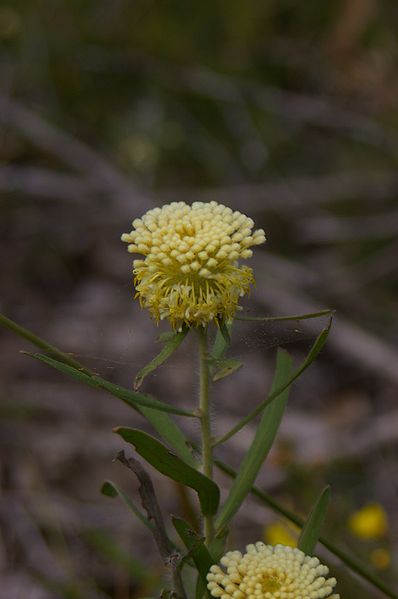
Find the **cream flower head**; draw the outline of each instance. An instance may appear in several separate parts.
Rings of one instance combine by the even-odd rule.
[[[329,571],[327,567],[321,564],[317,558],[306,556],[301,550],[281,545],[272,546],[259,542],[254,545],[248,545],[244,555],[238,551],[230,551],[220,560],[225,570],[216,565],[212,566],[207,577],[209,590],[211,595],[223,599],[319,599],[324,598],[339,599],[339,594],[332,594],[336,582],[335,578],[326,578]]]
[[[142,307],[148,308],[156,320],[168,319],[174,330],[180,330],[184,324],[190,327],[205,326],[215,318],[231,321],[237,309],[239,297],[247,294],[254,279],[251,268],[240,266],[238,260],[252,257],[251,247],[265,242],[265,235],[262,229],[252,232],[254,221],[240,213],[213,201],[209,203],[195,202],[190,206],[180,201],[150,210],[141,218],[133,221],[133,230],[121,236],[122,241],[127,242],[129,252],[143,255],[145,259],[137,259],[133,261],[136,294]]]

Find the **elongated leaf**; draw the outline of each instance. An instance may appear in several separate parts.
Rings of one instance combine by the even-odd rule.
[[[245,321],[266,322],[270,322],[289,321],[296,320],[294,321],[303,320],[317,318],[324,316],[331,316],[335,311],[330,309],[326,309],[317,312],[295,315],[280,316],[268,317],[260,317],[244,315],[237,315],[235,318],[238,320]]]
[[[218,321],[219,327],[220,332],[223,337],[226,347],[228,347],[231,345],[231,341],[230,332],[231,328],[230,325],[227,325],[224,319],[222,319]]]
[[[118,427],[113,430],[118,434],[126,441],[132,444],[140,455],[158,471],[172,479],[194,489],[198,494],[203,515],[215,514],[218,508],[220,494],[218,486],[211,480],[187,464],[171,452],[155,438],[141,431],[134,429],[122,427]]]
[[[44,355],[35,353],[23,352],[38,360],[43,362],[59,371],[72,377],[79,381],[84,383],[92,387],[100,388],[106,390],[113,395],[121,399],[126,403],[135,407],[145,406],[153,409],[180,415],[194,417],[195,415],[191,412],[174,407],[155,399],[150,396],[135,392],[120,386],[114,384],[96,375],[89,375],[84,373],[77,369],[59,361]]]
[[[100,489],[102,494],[112,498],[119,496],[123,501],[126,505],[143,524],[151,531],[153,531],[154,527],[153,523],[146,517],[130,498],[126,493],[119,488],[116,484],[111,481],[105,481]]]
[[[125,399],[122,399],[132,407],[145,416],[162,438],[170,444],[176,451],[179,456],[193,466],[195,465],[188,443],[181,430],[174,422],[169,415],[163,412],[130,402]],[[28,330],[0,313],[0,325],[2,324],[18,335],[44,350],[54,359],[75,368],[81,375],[85,374],[89,377],[96,376],[93,372],[70,356]],[[85,379],[81,381],[91,386],[98,387],[88,378]],[[171,337],[175,334],[171,332]]]
[[[319,539],[320,543],[358,575],[392,599],[398,599],[398,594],[387,585],[377,576],[372,573],[366,565],[355,557],[346,553],[322,535]],[[286,508],[273,498],[254,485],[251,490],[252,495],[258,498],[261,502],[286,518],[301,528],[305,525],[303,518]],[[232,468],[219,460],[215,460],[215,463],[221,471],[233,478],[238,474]]]
[[[315,547],[318,541],[325,518],[331,495],[331,491],[330,486],[327,486],[321,493],[317,500],[317,501],[310,513],[301,532],[298,542],[298,548],[308,555],[313,555]]]
[[[224,528],[239,509],[242,503],[250,491],[260,469],[274,441],[287,403],[289,388],[287,387],[276,399],[273,403],[267,406],[264,410],[254,438],[240,466],[238,473],[216,523],[216,527],[218,532]],[[282,388],[290,377],[292,368],[292,357],[284,350],[278,349],[275,373],[271,390],[271,394],[277,389]]]
[[[218,360],[212,374],[212,380],[215,382],[232,374],[238,370],[243,366],[243,362],[233,358],[229,358],[231,359]]]
[[[213,443],[213,447],[225,442],[234,435],[261,412],[268,405],[272,402],[302,374],[313,362],[325,344],[330,331],[332,320],[331,319],[327,328],[323,329],[320,333],[307,356],[299,368],[293,372],[292,376],[279,388],[274,391],[262,402],[245,417],[238,422],[230,431],[218,439]]]
[[[160,352],[155,358],[139,371],[135,378],[134,385],[135,390],[139,389],[145,377],[156,369],[162,364],[175,352],[187,335],[189,329],[185,328],[183,331],[175,333],[169,338]]]
[[[213,346],[210,353],[212,358],[217,361],[223,358],[230,344],[230,336],[232,328],[232,323],[223,326],[227,328],[228,335],[223,334],[223,333],[219,327],[217,331]]]
[[[228,537],[229,532],[228,528],[224,527],[223,531],[211,540],[208,546],[209,551],[214,560],[215,564],[219,562],[221,558],[225,553],[225,548]]]
[[[152,425],[162,438],[167,443],[175,450],[178,456],[192,467],[196,468],[198,465],[194,458],[188,442],[185,436],[181,430],[176,424],[169,414],[143,406],[140,406],[140,410],[139,410]]]
[[[199,537],[196,533],[183,519],[176,517],[172,517],[172,521],[176,530],[192,558],[203,581],[206,585],[206,576],[211,566],[215,563],[204,543],[203,538]]]
[[[60,350],[48,342],[14,321],[8,318],[4,315],[0,313],[0,323],[21,337],[27,340],[34,345],[40,348],[46,352],[52,357],[57,360],[78,369],[87,374],[91,374],[90,370],[83,366],[70,355]]]

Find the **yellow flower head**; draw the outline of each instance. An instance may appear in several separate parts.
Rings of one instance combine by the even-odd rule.
[[[352,534],[364,540],[370,540],[380,538],[386,535],[388,528],[388,522],[386,513],[381,505],[376,503],[372,503],[365,506],[351,515],[348,522],[349,528]]]
[[[205,326],[215,318],[231,320],[238,306],[239,297],[248,293],[250,286],[254,281],[252,270],[246,266],[240,266],[238,260],[252,257],[251,247],[265,242],[265,235],[262,229],[252,232],[254,224],[251,219],[240,213],[215,202],[195,202],[190,206],[182,202],[174,202],[159,208],[151,209],[141,218],[133,221],[133,230],[121,236],[122,241],[127,242],[129,252],[143,255],[145,259],[137,259],[133,261],[136,293],[142,307],[148,308],[156,320],[168,319],[175,330],[180,330],[184,324],[191,327]]]
[[[244,556],[238,551],[230,551],[220,560],[225,570],[216,565],[212,566],[207,576],[209,592],[212,596],[224,599],[271,599],[275,598],[284,599],[319,599],[324,598],[339,599],[339,594],[332,594],[336,582],[335,578],[326,578],[329,571],[327,567],[321,564],[317,558],[306,556],[302,551],[281,545],[273,546],[259,542],[254,545],[248,545]]]

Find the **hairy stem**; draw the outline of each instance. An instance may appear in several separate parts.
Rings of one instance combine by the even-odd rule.
[[[207,332],[206,328],[198,328],[199,346],[200,368],[200,388],[199,403],[201,430],[202,452],[202,471],[208,478],[212,479],[213,475],[213,467],[212,444],[210,415],[209,412],[209,370],[208,359]],[[212,516],[204,516],[204,528],[205,542],[208,543],[212,540],[214,533],[214,524]]]

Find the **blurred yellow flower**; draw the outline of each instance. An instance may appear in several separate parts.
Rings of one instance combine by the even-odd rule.
[[[328,568],[320,563],[318,558],[305,555],[302,551],[281,545],[273,546],[259,542],[254,545],[247,545],[245,555],[238,551],[230,551],[220,560],[224,569],[217,565],[212,566],[207,576],[209,592],[212,596],[224,599],[271,599],[276,596],[282,599],[319,599],[324,598],[339,599],[339,594],[333,594],[333,589],[337,583],[336,578],[326,578],[329,572]]]
[[[372,563],[377,569],[382,570],[388,569],[391,564],[391,556],[390,552],[386,549],[382,548],[377,548],[372,551],[370,555],[370,559]]]
[[[238,260],[250,258],[252,254],[250,247],[264,243],[266,235],[262,229],[252,232],[254,224],[251,219],[240,213],[215,202],[206,203],[194,202],[191,206],[181,202],[174,202],[159,208],[151,209],[141,218],[133,221],[133,230],[121,236],[122,241],[128,242],[128,252],[142,254],[146,258],[133,261],[136,294],[142,306],[148,309],[157,321],[168,318],[174,330],[180,330],[184,324],[190,327],[205,326],[214,319],[219,318],[230,321],[237,310],[239,298],[248,293],[254,279],[251,268],[239,264]]]
[[[265,527],[264,534],[264,539],[268,544],[273,545],[277,545],[279,544],[291,547],[297,547],[297,535],[294,534],[294,528],[283,522],[278,521]]]
[[[353,513],[348,520],[348,526],[352,534],[363,540],[368,540],[380,538],[386,535],[388,524],[387,516],[382,506],[376,503],[372,503]]]

